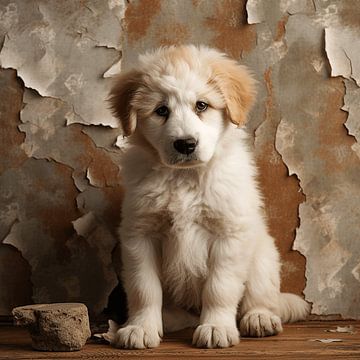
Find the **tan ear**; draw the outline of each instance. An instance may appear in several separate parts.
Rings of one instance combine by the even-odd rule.
[[[134,95],[136,91],[141,84],[141,80],[142,74],[138,71],[133,70],[119,75],[116,80],[115,84],[112,89],[109,95],[108,101],[110,102],[110,108],[115,116],[120,119],[123,131],[125,136],[130,136],[134,132],[136,127],[137,117],[136,112],[132,109],[131,102]]]
[[[213,76],[211,82],[216,85],[224,97],[225,103],[226,101],[227,112],[231,122],[239,126],[243,125],[246,121],[246,117],[254,102],[256,93],[255,88],[256,82],[250,74],[245,66],[240,65],[235,61],[224,57],[222,60],[212,64]]]

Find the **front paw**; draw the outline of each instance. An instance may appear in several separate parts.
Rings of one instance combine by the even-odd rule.
[[[116,335],[112,343],[112,345],[118,348],[134,349],[138,349],[153,348],[159,346],[161,339],[156,329],[149,329],[142,326],[136,325],[128,325],[124,327],[117,330]]]
[[[283,331],[282,326],[281,319],[276,315],[269,311],[265,309],[260,309],[258,310],[253,310],[246,313],[243,317],[240,322],[240,330],[241,336],[260,337],[275,335]]]
[[[193,345],[196,345],[197,347],[214,348],[224,348],[232,346],[238,344],[240,340],[239,337],[239,333],[236,327],[216,325],[206,324],[202,325],[199,325],[196,329],[193,336]]]

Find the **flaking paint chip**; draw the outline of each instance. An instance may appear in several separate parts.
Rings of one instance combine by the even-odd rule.
[[[334,28],[330,27],[330,28],[325,29],[325,45],[326,51],[331,67],[331,76],[342,76],[345,78],[355,80],[358,86],[360,86],[360,30],[348,27],[340,27]]]
[[[329,329],[325,330],[325,332],[338,333],[345,333],[354,334],[356,333],[355,329],[353,325],[348,325],[350,326],[337,326],[337,328],[335,329]]]
[[[308,341],[319,342],[324,343],[328,344],[326,343],[339,342],[343,342],[343,340],[342,339],[334,338],[329,338],[325,339],[312,339]]]
[[[73,221],[72,222],[73,226],[75,230],[78,235],[87,238],[90,234],[95,228],[97,224],[96,219],[93,213],[91,211],[79,218]]]

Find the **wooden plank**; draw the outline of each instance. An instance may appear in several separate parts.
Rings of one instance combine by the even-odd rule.
[[[360,359],[360,322],[310,322],[285,325],[284,332],[277,336],[258,339],[248,338],[243,338],[238,346],[226,349],[198,349],[191,346],[192,329],[189,329],[166,336],[159,348],[144,350],[125,350],[115,349],[106,344],[99,343],[91,339],[81,351],[68,353],[56,352],[52,353],[35,351],[31,349],[31,340],[26,330],[7,326],[0,326],[0,359],[29,359],[33,360],[42,359],[97,359],[101,360],[110,359],[132,359],[136,358],[153,359],[179,359],[183,358],[190,359],[213,359],[217,358],[226,359],[262,359],[266,358],[289,359],[312,359],[316,358],[325,359]],[[349,324],[355,325],[356,334],[324,332],[328,329],[334,329],[338,326],[344,326]],[[337,338],[343,341],[326,344],[312,340],[328,338]]]

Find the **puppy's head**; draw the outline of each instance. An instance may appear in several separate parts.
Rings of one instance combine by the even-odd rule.
[[[221,135],[232,123],[238,126],[243,125],[254,99],[254,81],[245,68],[216,50],[189,45],[185,46],[161,48],[153,52],[140,56],[138,67],[118,77],[109,97],[112,111],[121,121],[125,137],[135,133],[145,140],[155,150],[163,164],[170,167],[184,168],[206,164],[214,154]]]

